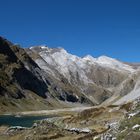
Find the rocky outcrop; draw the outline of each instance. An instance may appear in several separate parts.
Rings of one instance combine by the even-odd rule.
[[[1,88],[9,91],[10,90],[14,92],[14,94],[18,93],[17,94],[17,98],[24,97],[25,97],[24,92],[22,89],[29,90],[45,98],[46,96],[47,88],[48,88],[44,81],[43,80],[38,78],[32,71],[32,69],[27,69],[25,64],[19,58],[20,56],[15,53],[15,49],[14,49],[11,48],[12,44],[5,40],[1,38],[0,39],[0,46],[1,64]],[[31,58],[28,60],[24,62],[33,66],[31,67],[37,68],[37,65],[30,64],[33,63],[33,59],[31,62]],[[29,57],[24,50],[25,56],[22,56],[22,53],[20,53],[21,57]],[[12,87],[8,90],[8,87],[10,86]],[[19,49],[20,51],[20,48],[17,48],[16,50]],[[5,86],[3,85],[4,83],[6,84]],[[17,90],[17,92],[16,92],[15,90]],[[39,67],[38,68],[39,70]],[[13,86],[13,89],[12,88]],[[12,94],[11,95],[12,97]]]

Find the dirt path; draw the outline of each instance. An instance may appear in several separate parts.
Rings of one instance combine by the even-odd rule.
[[[31,111],[19,112],[15,114],[26,115],[48,115],[60,113],[65,113],[65,112],[69,113],[76,112],[80,112],[86,109],[89,109],[93,107],[76,107],[74,108],[66,108],[62,109],[48,110],[33,111]]]

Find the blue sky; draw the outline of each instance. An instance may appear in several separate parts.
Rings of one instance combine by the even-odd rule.
[[[0,35],[5,37],[15,43],[18,43],[22,45],[22,47],[28,47],[34,45],[40,45],[45,44],[51,47],[55,47],[60,46],[64,48],[71,53],[79,56],[83,56],[87,54],[91,54],[92,56],[97,57],[101,55],[106,55],[123,61],[132,62],[140,62],[140,0],[0,0]]]

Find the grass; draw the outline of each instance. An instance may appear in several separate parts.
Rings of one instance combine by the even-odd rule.
[[[131,119],[126,118],[121,121],[120,124],[119,130],[122,132],[118,134],[117,139],[118,140],[123,140],[121,139],[127,140],[136,139],[134,140],[139,140],[140,136],[140,130],[138,129],[133,129],[131,128],[137,124],[139,124],[140,126],[140,114],[137,114],[137,115],[130,118]]]

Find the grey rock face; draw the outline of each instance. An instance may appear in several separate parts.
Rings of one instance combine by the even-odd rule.
[[[27,52],[38,65],[43,70],[54,79],[60,82],[61,83],[63,83],[63,87],[67,83],[68,85],[73,87],[79,91],[79,92],[85,96],[95,104],[99,104],[101,103],[112,96],[118,90],[120,90],[116,88],[118,87],[126,80],[128,76],[132,74],[136,69],[133,68],[133,66],[128,65],[114,59],[104,56],[103,56],[99,58],[94,58],[91,56],[87,56],[83,58],[78,57],[74,55],[68,53],[62,48],[49,48],[45,46],[40,46],[36,47],[31,47],[30,49],[26,50]],[[125,87],[120,95],[122,96],[132,89],[134,88],[135,82],[132,81],[134,80],[132,80],[128,81],[129,85],[127,86],[123,85]],[[80,94],[74,93],[77,97],[80,96],[78,95]],[[64,96],[59,98],[63,100],[64,100]],[[64,84],[62,80],[63,79],[66,83],[65,82]],[[116,90],[114,93],[114,89]]]
[[[0,75],[1,73],[0,82],[0,88],[1,92],[0,95],[5,98],[10,97],[15,99],[28,98],[28,94],[25,92],[29,92],[38,96],[46,100],[48,106],[49,103],[53,108],[52,101],[55,106],[62,103],[62,102],[66,104],[70,103],[73,104],[94,105],[100,104],[116,94],[120,96],[128,95],[126,94],[133,90],[136,86],[139,87],[139,85],[135,77],[135,71],[137,71],[136,66],[135,68],[129,64],[125,64],[117,60],[104,56],[98,58],[94,58],[89,55],[83,58],[70,54],[62,48],[49,48],[45,46],[33,47],[26,49],[24,49],[17,45],[15,45],[1,37],[0,40]]]

